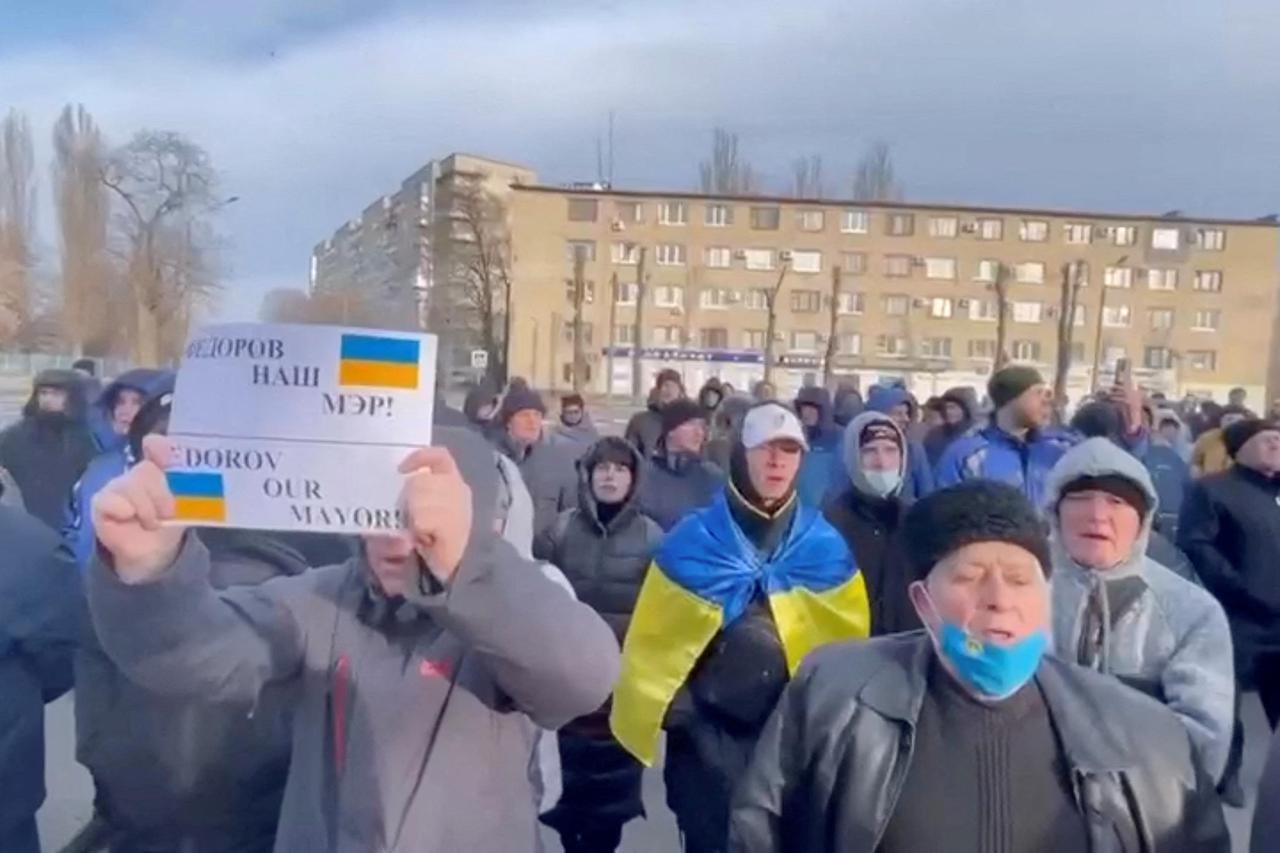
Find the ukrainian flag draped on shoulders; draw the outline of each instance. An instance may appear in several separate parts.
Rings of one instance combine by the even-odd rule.
[[[798,504],[784,538],[771,556],[762,557],[734,522],[724,491],[709,506],[686,517],[668,534],[648,570],[624,641],[622,671],[613,697],[610,724],[617,741],[647,766],[653,763],[659,734],[669,705],[714,636],[743,615],[759,591],[767,596],[791,675],[811,649],[830,642],[869,636],[869,607],[865,583],[842,536],[814,508]]]

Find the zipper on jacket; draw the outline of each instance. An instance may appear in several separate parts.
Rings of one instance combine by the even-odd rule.
[[[914,739],[914,730],[911,724],[903,723],[903,732],[899,741],[898,758],[893,769],[894,779],[891,778],[887,809],[880,819],[870,849],[877,850],[895,810],[905,784],[906,773],[913,753]]]

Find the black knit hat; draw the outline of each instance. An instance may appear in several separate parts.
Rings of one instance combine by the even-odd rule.
[[[1270,431],[1280,432],[1280,425],[1273,421],[1255,418],[1239,421],[1223,429],[1223,442],[1230,457],[1234,459],[1242,447],[1252,438],[1261,432]]]
[[[914,504],[905,516],[902,537],[907,553],[907,582],[925,579],[939,561],[966,545],[982,542],[1004,542],[1021,547],[1036,557],[1046,577],[1050,575],[1051,565],[1046,527],[1032,505],[1019,489],[1003,483],[987,480],[970,480],[953,487],[934,492]]]
[[[1028,389],[1039,384],[1044,384],[1044,380],[1036,369],[1023,365],[1010,365],[993,374],[988,384],[988,393],[995,408],[999,409],[1020,396]]]
[[[697,419],[707,419],[707,411],[695,401],[684,398],[680,398],[662,407],[660,412],[662,428],[662,434],[665,436],[686,422]]]
[[[1086,491],[1101,491],[1116,497],[1133,507],[1140,518],[1144,518],[1150,508],[1150,500],[1142,486],[1128,477],[1117,474],[1094,476],[1082,476],[1065,483],[1060,491],[1059,503],[1069,494]]]
[[[901,451],[903,444],[903,436],[894,424],[887,420],[871,419],[863,428],[858,438],[859,448],[874,440],[887,440],[893,442]]]
[[[540,394],[527,386],[517,386],[513,384],[503,399],[499,412],[499,423],[506,424],[518,412],[526,410],[537,410],[542,416],[546,414],[545,404]]]

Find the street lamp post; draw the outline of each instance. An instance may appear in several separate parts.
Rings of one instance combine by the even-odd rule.
[[[1105,267],[1100,283],[1100,294],[1097,320],[1096,325],[1091,382],[1091,392],[1096,393],[1099,388],[1099,376],[1101,368],[1103,325],[1107,295]],[[1119,258],[1113,266],[1122,269],[1127,261],[1127,254]]]

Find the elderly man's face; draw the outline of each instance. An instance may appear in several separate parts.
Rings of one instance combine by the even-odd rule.
[[[541,436],[542,424],[542,414],[535,409],[524,409],[513,414],[508,423],[508,432],[514,440],[523,444],[532,444],[537,442]]]
[[[388,597],[405,595],[419,571],[411,537],[408,532],[363,536],[369,566],[382,590]]]
[[[1086,490],[1069,493],[1061,501],[1058,508],[1059,522],[1063,544],[1069,555],[1076,563],[1089,569],[1105,570],[1113,568],[1130,557],[1141,530],[1142,519],[1134,507],[1117,496],[1101,490]]]
[[[778,439],[746,451],[750,480],[757,493],[767,502],[778,502],[788,494],[796,478],[803,456],[803,446],[790,439]]]
[[[936,635],[940,630],[938,619],[960,626],[971,635],[999,645],[1014,643],[1036,632],[1049,630],[1049,595],[1047,581],[1037,559],[1023,548],[1005,542],[981,542],[967,545],[950,554],[936,565],[923,583],[912,584],[911,597],[922,620]],[[924,600],[926,590],[933,607]]]

